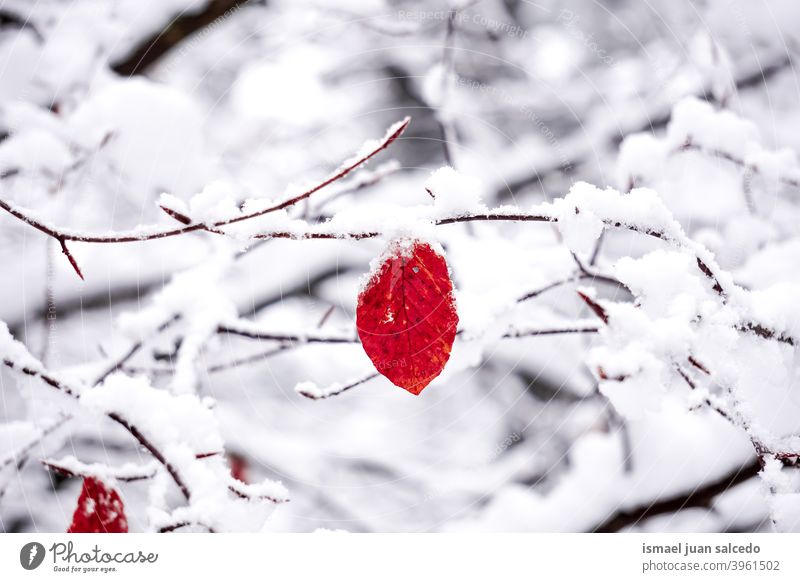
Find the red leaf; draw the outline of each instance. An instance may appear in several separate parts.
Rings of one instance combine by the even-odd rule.
[[[92,477],[86,477],[83,482],[83,486],[73,518],[67,533],[128,533],[128,526],[123,504],[116,490],[108,486],[99,479]]]
[[[228,457],[231,473],[233,478],[244,483],[249,483],[248,472],[248,464],[245,458],[235,453],[230,453]]]
[[[364,349],[378,371],[396,385],[417,395],[441,372],[449,358],[458,322],[453,293],[453,287],[444,258],[423,241],[401,240],[391,244],[388,254],[360,295],[357,308],[357,329]]]

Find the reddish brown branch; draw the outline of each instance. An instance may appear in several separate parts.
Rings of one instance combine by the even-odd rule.
[[[95,473],[82,471],[78,472],[54,460],[44,459],[41,462],[46,468],[66,477],[91,477],[96,475]],[[113,470],[109,470],[109,475],[118,481],[125,482],[132,482],[149,479],[153,478],[156,474],[155,470],[149,471],[142,467],[142,472],[138,474],[114,474]]]
[[[223,226],[236,223],[287,208],[309,197],[318,191],[331,184],[341,179],[362,165],[370,159],[388,147],[401,136],[410,123],[410,118],[405,118],[392,133],[382,140],[378,147],[374,148],[366,155],[359,158],[355,161],[344,167],[331,177],[303,193],[278,204],[262,210],[224,221],[220,221],[214,224],[215,227]]]
[[[700,362],[693,356],[690,355],[688,358],[689,363],[702,372],[706,375],[710,375],[710,372],[706,366]]]
[[[589,296],[582,292],[578,291],[578,294],[582,300],[586,303],[595,315],[607,324],[609,320],[608,315],[606,311],[602,306]]]
[[[228,490],[238,497],[244,499],[260,501],[268,501],[275,504],[289,503],[289,499],[276,497],[270,495],[262,494],[255,496],[248,492],[246,488],[241,485],[245,485],[236,479],[232,479],[232,483],[228,485]]]
[[[602,366],[598,366],[596,369],[597,376],[602,380],[606,381],[623,382],[628,379],[629,376],[621,374],[610,376]]]
[[[265,360],[273,356],[288,350],[293,346],[290,344],[285,344],[272,349],[213,365],[206,367],[205,372],[210,374],[225,371],[240,366],[258,362]],[[175,373],[175,368],[170,366],[156,367],[140,367],[123,365],[122,370],[128,373],[138,374],[159,375],[170,375]]]
[[[186,499],[190,499],[190,491],[175,467],[167,461],[163,454],[138,428],[130,423],[122,416],[118,413],[107,413],[107,416],[122,426],[146,449],[150,452],[152,456],[158,460],[170,475]]]
[[[235,335],[252,339],[283,342],[301,343],[359,343],[358,337],[353,336],[328,336],[312,334],[305,335],[301,334],[287,334],[261,330],[245,327],[238,327],[232,325],[220,325],[217,333]]]
[[[174,219],[178,222],[182,224],[187,225],[191,224],[191,219],[187,216],[173,209],[163,205],[159,204],[159,208],[169,216]]]
[[[82,478],[107,475],[118,481],[125,482],[132,482],[151,479],[157,475],[156,471],[145,466],[138,468],[138,472],[128,470],[103,467],[103,471],[97,471],[91,466],[82,465],[84,470],[77,470],[58,461],[50,459],[43,459],[41,462],[45,467],[66,477],[82,477]],[[219,450],[214,452],[202,453],[195,455],[195,459],[204,459],[220,455]]]
[[[719,281],[705,262],[697,256],[696,260],[698,267],[705,276],[711,280],[712,284],[712,289],[719,295],[725,299],[726,295]]]
[[[168,462],[164,456],[153,443],[149,441],[139,429],[118,413],[108,413],[107,416],[122,426],[164,466],[186,498],[189,499],[190,495],[189,490],[175,468]],[[52,387],[75,399],[79,399],[79,392],[44,370],[38,370],[25,366],[21,366],[8,359],[2,361],[7,367],[32,377],[36,377]]]
[[[69,262],[80,278],[84,281],[84,277],[80,268],[76,260],[69,250],[64,240],[59,240],[62,252],[67,258]]]
[[[545,293],[551,290],[576,281],[578,278],[577,274],[543,286],[532,291],[526,293],[518,298],[516,302],[520,303],[536,297]]]
[[[380,376],[380,373],[372,373],[364,377],[332,390],[328,391],[314,391],[302,389],[298,390],[299,394],[311,400],[322,400],[337,396],[351,389],[366,383]]]
[[[501,337],[505,339],[514,339],[528,337],[577,334],[586,334],[597,333],[600,329],[600,327],[594,326],[586,326],[584,327],[577,327],[559,328],[515,331],[507,332]]]
[[[56,378],[46,372],[25,366],[21,366],[12,360],[8,359],[4,359],[3,364],[10,369],[15,370],[25,375],[39,379],[51,386],[59,390],[70,397],[77,399],[79,396],[78,392],[67,385],[62,383]]]
[[[599,282],[618,287],[630,293],[630,289],[625,284],[613,277],[590,271],[584,268],[582,264],[578,262],[579,267],[578,271],[569,276],[526,293],[518,298],[516,302],[520,303],[539,296],[553,289],[582,280],[589,280]]]
[[[330,184],[343,178],[388,147],[401,136],[410,123],[410,119],[406,118],[374,148],[354,161],[347,164],[330,177],[302,193],[264,209],[229,219],[221,220],[209,224],[201,223],[187,224],[181,227],[152,232],[134,232],[105,235],[86,234],[68,231],[52,227],[17,208],[0,198],[0,208],[32,227],[59,241],[63,249],[66,241],[103,244],[138,242],[161,239],[203,230],[210,230],[214,233],[219,228],[261,216],[287,208],[309,197]],[[187,217],[175,211],[170,211],[173,217],[182,221]],[[270,238],[282,238],[278,236]]]
[[[737,326],[736,329],[740,331],[754,334],[764,339],[773,340],[795,347],[797,345],[797,341],[792,337],[768,328],[761,324],[751,322],[747,322]]]

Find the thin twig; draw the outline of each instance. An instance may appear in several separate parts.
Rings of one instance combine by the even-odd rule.
[[[150,479],[156,476],[156,470],[152,467],[140,467],[138,473],[125,471],[120,468],[104,468],[103,471],[95,471],[91,466],[82,465],[78,471],[73,467],[69,467],[61,462],[53,459],[44,459],[40,461],[45,467],[66,477],[92,477],[101,474],[122,482],[132,482]]]
[[[317,325],[317,330],[323,327],[329,318],[333,313],[335,309],[335,305],[331,305],[322,316]]]
[[[551,290],[576,281],[577,276],[574,274],[566,278],[561,279],[526,293],[515,300],[519,303],[532,299]]]
[[[743,332],[754,334],[764,339],[773,340],[792,346],[798,345],[798,343],[793,337],[785,335],[785,334],[768,328],[761,324],[752,322],[746,322],[735,327],[736,329]]]
[[[693,143],[690,139],[674,150],[673,154],[688,152],[696,152],[726,161],[741,168],[746,174],[762,174],[761,169],[755,164],[750,163],[736,155],[718,148],[707,147]],[[793,177],[785,174],[775,176],[779,182],[787,186],[795,188],[800,188],[800,178]]]
[[[103,382],[107,377],[113,373],[122,369],[128,361],[138,353],[144,344],[144,340],[139,340],[132,345],[127,352],[118,359],[97,378],[93,385],[97,386]],[[154,335],[157,335],[164,331],[181,318],[181,314],[175,314],[157,327]]]
[[[235,322],[218,326],[218,333],[225,334],[235,335],[252,339],[298,343],[359,343],[358,337],[352,336],[336,336],[320,335],[312,333],[306,334],[299,334],[283,333],[261,330],[258,329],[253,326],[238,326]]]
[[[35,438],[17,451],[6,456],[0,463],[0,470],[13,463],[19,463],[22,459],[26,458],[31,451],[48,436],[72,419],[72,415],[63,415],[48,426],[41,430]]]
[[[286,344],[275,348],[210,366],[205,369],[205,373],[211,374],[220,372],[244,365],[254,363],[265,360],[273,356],[288,350],[292,347],[292,344]],[[158,376],[175,374],[175,368],[171,366],[155,367],[124,366],[122,370],[130,374],[144,374]]]
[[[594,299],[590,297],[586,294],[578,290],[579,297],[588,305],[592,312],[606,324],[610,321],[606,310],[598,303]]]
[[[175,467],[168,461],[160,450],[135,426],[130,423],[121,414],[112,412],[107,414],[107,416],[122,426],[146,449],[150,452],[152,456],[158,460],[170,475],[186,499],[189,500],[191,496],[190,491]]]
[[[371,373],[357,380],[351,382],[342,386],[335,386],[335,387],[323,390],[318,389],[314,390],[305,389],[305,388],[298,389],[299,394],[311,400],[321,400],[330,398],[341,394],[351,389],[366,383],[380,376],[380,374],[376,372],[377,373]]]
[[[198,522],[194,522],[182,521],[184,522],[179,522],[166,526],[161,527],[158,531],[160,533],[169,533],[181,528],[194,526],[198,526],[206,529],[208,533],[216,533],[215,529],[205,524]]]
[[[70,231],[51,226],[35,218],[23,210],[0,198],[0,208],[23,222],[58,241],[64,253],[79,276],[84,279],[76,261],[66,245],[68,241],[103,244],[138,242],[161,239],[199,231],[207,231],[221,234],[220,228],[258,217],[287,208],[309,197],[329,185],[343,178],[388,147],[401,136],[410,122],[410,118],[406,118],[395,129],[368,152],[338,170],[328,178],[302,193],[263,209],[232,218],[209,223],[193,223],[170,229],[151,231],[135,231],[108,235],[86,234]],[[174,211],[170,211],[174,214],[181,214]]]
[[[160,451],[139,429],[120,414],[112,412],[106,415],[122,426],[164,466],[186,498],[190,498],[190,492],[175,468],[169,463]],[[79,391],[48,372],[43,370],[34,369],[24,365],[20,365],[9,359],[4,359],[2,363],[11,369],[41,380],[52,387],[75,399],[79,399]]]
[[[440,218],[431,222],[434,226],[480,221],[557,222],[557,216],[549,212],[513,213],[497,211]],[[305,233],[276,232],[264,233],[251,237],[257,239],[285,238],[301,240],[306,239],[362,239],[378,237],[382,233],[375,231],[337,233],[313,230]],[[355,343],[356,338],[330,338],[309,336],[305,337],[289,334],[264,334],[245,329],[238,329],[220,326],[219,333],[229,333],[257,339],[284,341],[335,343]],[[684,240],[681,233],[673,235],[663,230],[642,225],[626,223],[611,219],[606,219],[602,221],[607,227],[625,229],[658,239],[697,252],[688,241]],[[723,287],[717,275],[707,261],[695,253],[697,268],[710,280],[713,289],[724,301],[729,294]],[[756,322],[746,323],[747,329],[767,339],[773,339],[794,345],[795,341]],[[26,222],[60,240],[67,235],[50,227],[38,223],[16,209],[12,208],[10,212]],[[301,195],[271,208],[284,207],[301,199],[305,195]],[[72,240],[93,241],[95,237],[75,234]],[[595,280],[603,277],[584,268],[584,274],[590,274]],[[606,277],[606,282],[621,285],[616,279]],[[113,237],[103,242],[114,242],[120,240]],[[0,200],[0,207],[8,207],[4,201]],[[397,135],[400,129],[392,134]],[[595,313],[600,314],[595,308]]]
[[[230,483],[228,486],[228,490],[238,497],[244,499],[260,501],[268,501],[275,504],[281,504],[290,502],[288,498],[280,497],[276,497],[272,495],[268,495],[264,494],[254,495],[249,492],[246,485],[240,481],[232,478]]]
[[[549,328],[532,330],[510,331],[501,336],[503,339],[514,339],[518,338],[542,336],[577,334],[589,334],[599,332],[601,328],[597,326],[585,326],[581,327]]]

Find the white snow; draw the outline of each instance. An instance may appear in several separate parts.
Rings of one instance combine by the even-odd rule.
[[[227,10],[136,76],[118,75],[112,68],[177,17],[200,13],[209,3],[197,0],[118,0],[113,3],[8,1],[0,43],[0,198],[16,210],[68,236],[125,234],[142,238],[181,227],[161,206],[205,227],[184,235],[126,244],[67,243],[87,278],[78,279],[53,238],[0,210],[0,359],[9,363],[0,370],[0,527],[63,532],[80,490],[78,478],[53,491],[41,459],[117,482],[133,532],[192,523],[178,531],[283,531],[590,530],[612,514],[682,496],[752,465],[763,450],[764,471],[699,508],[660,514],[632,527],[638,531],[798,530],[798,470],[774,459],[800,454],[800,278],[797,78],[785,49],[797,44],[798,2],[707,0],[700,10],[663,2],[658,12],[671,36],[655,34],[644,2],[618,1],[636,45],[623,41],[604,12],[518,3],[454,1],[434,10],[418,1],[257,1]],[[446,368],[420,399],[411,399],[380,376],[339,396],[335,394],[373,369],[354,332],[358,294],[388,253],[414,240],[429,243],[446,259],[455,289],[461,330]],[[106,414],[111,412],[136,425],[171,471]],[[508,339],[506,334],[590,326],[598,332]],[[352,173],[289,207],[271,211],[354,166]],[[382,149],[399,124],[384,128],[406,114],[415,119],[401,139]],[[97,377],[132,349],[136,355],[97,387]],[[229,462],[244,458],[248,483],[233,481]],[[79,396],[67,399],[47,383],[52,376]],[[597,317],[575,291],[600,304],[609,321]],[[455,30],[447,34],[448,7],[458,11]],[[154,473],[142,481],[124,481],[142,470]],[[446,168],[443,129],[453,158]],[[488,220],[529,214],[529,221]],[[214,228],[219,221],[262,215]],[[296,391],[331,398],[313,402]],[[626,473],[626,441],[634,456]],[[370,164],[359,160],[382,147]],[[243,333],[218,333],[220,324]]]
[[[476,179],[462,174],[447,165],[433,172],[425,185],[434,194],[434,206],[439,216],[457,216],[461,214],[478,213],[485,210],[482,200],[484,189]]]

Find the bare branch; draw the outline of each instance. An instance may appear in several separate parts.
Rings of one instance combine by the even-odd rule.
[[[576,281],[578,277],[576,273],[569,277],[561,279],[526,293],[517,299],[518,304],[539,296],[551,290]]]
[[[352,336],[343,336],[323,335],[315,332],[311,333],[303,334],[282,333],[259,329],[258,327],[250,323],[244,322],[236,322],[218,326],[218,333],[235,335],[252,339],[298,343],[359,343],[358,337]]]
[[[566,278],[560,279],[524,294],[517,299],[518,303],[524,302],[539,296],[553,289],[582,280],[590,280],[594,282],[600,282],[619,287],[630,293],[630,291],[624,283],[610,276],[584,270],[583,272],[579,271]]]
[[[211,374],[220,372],[237,367],[254,363],[265,360],[280,353],[287,351],[293,347],[297,347],[301,344],[286,344],[278,347],[221,363],[208,366],[205,370],[206,373]],[[144,374],[156,376],[171,375],[175,373],[175,368],[171,366],[154,367],[129,366],[125,365],[121,369],[127,373],[138,374]]]
[[[322,316],[317,325],[317,330],[323,327],[329,318],[335,310],[336,305],[331,305]]]
[[[514,339],[518,338],[542,336],[578,334],[586,334],[597,333],[601,328],[597,326],[574,326],[576,327],[556,328],[532,329],[531,330],[509,331],[500,337]]]

